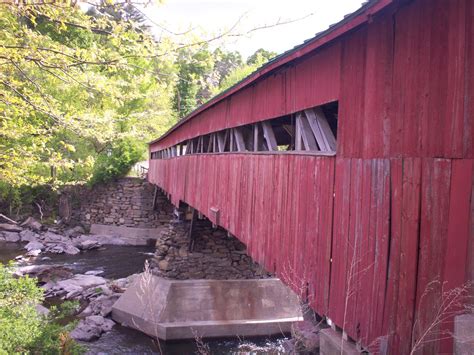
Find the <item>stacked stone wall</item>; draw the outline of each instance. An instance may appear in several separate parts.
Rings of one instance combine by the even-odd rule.
[[[247,255],[245,245],[233,236],[228,236],[225,230],[220,228],[214,229],[208,220],[199,220],[196,225],[193,235],[195,239],[194,249],[190,253],[188,233],[189,222],[184,222],[177,224],[170,224],[168,231],[164,231],[158,240],[156,254],[152,264],[153,272],[157,275],[168,278],[181,280],[192,279],[245,279],[266,278],[271,276]]]
[[[138,178],[124,178],[108,183],[95,186],[92,188],[84,187],[80,187],[68,192],[68,197],[71,208],[70,224],[81,224],[88,228],[92,224],[100,224],[142,228],[155,228],[163,225],[169,223],[173,216],[173,207],[162,193],[158,192],[157,197],[157,201],[155,211],[153,208],[154,186],[146,181]]]

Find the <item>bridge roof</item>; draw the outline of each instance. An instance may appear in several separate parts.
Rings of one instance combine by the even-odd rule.
[[[202,112],[206,110],[240,90],[250,85],[267,74],[276,70],[286,64],[300,58],[368,21],[370,17],[377,13],[395,1],[396,0],[367,0],[359,9],[352,13],[345,16],[343,20],[330,26],[325,30],[316,34],[315,37],[309,39],[289,50],[275,57],[258,69],[240,81],[221,93],[215,96],[207,102],[196,109],[178,122],[159,138],[149,142],[150,145],[158,142],[176,130],[182,125],[197,116]]]

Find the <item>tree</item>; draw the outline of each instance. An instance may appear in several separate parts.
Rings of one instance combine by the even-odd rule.
[[[144,142],[164,132],[174,121],[171,103],[170,87],[174,86],[173,73],[173,58],[155,56],[157,48],[151,36],[138,28],[131,20],[117,20],[108,16],[90,16],[73,6],[25,6],[1,5],[0,13],[0,179],[10,186],[49,184],[56,186],[71,182],[87,182],[91,177],[94,165],[100,155],[105,153],[118,141],[129,138]],[[162,41],[160,50],[165,50],[169,43]]]
[[[259,48],[255,53],[248,57],[247,61],[247,65],[254,66],[258,66],[262,65],[270,60],[276,56],[277,54],[276,52],[268,51],[262,48]]]
[[[276,56],[276,53],[274,52],[267,51],[263,49],[259,49],[247,59],[246,64],[242,64],[234,68],[234,70],[229,71],[225,77],[221,81],[218,87],[214,90],[214,94],[217,94],[229,88],[246,77],[252,73],[267,62],[272,58]]]
[[[184,48],[179,50],[176,65],[178,72],[178,77],[174,97],[174,108],[180,118],[184,117],[200,105],[207,101],[212,95],[213,80],[212,76],[214,67],[214,58],[212,54],[207,48],[207,45],[200,48]]]

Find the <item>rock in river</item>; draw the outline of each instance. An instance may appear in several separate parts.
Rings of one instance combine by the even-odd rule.
[[[0,223],[0,230],[2,230],[12,232],[21,232],[23,229],[17,225],[13,224],[5,223]]]
[[[73,339],[81,341],[91,341],[99,338],[103,333],[111,330],[115,323],[111,320],[105,318],[101,316],[89,316],[79,322],[77,326],[70,334]]]
[[[40,235],[32,231],[28,230],[24,230],[19,233],[22,242],[29,242],[36,241],[39,239]]]
[[[77,274],[73,278],[65,280],[60,281],[56,283],[50,282],[43,286],[45,289],[45,293],[46,297],[52,297],[56,296],[64,299],[68,299],[81,298],[83,293],[88,289],[94,287],[98,287],[103,285],[107,283],[106,279],[98,276]]]
[[[33,217],[29,217],[20,225],[22,226],[30,229],[34,231],[39,231],[44,228],[43,227],[41,223],[34,218]]]
[[[34,250],[39,250],[41,251],[45,249],[45,246],[41,243],[36,241],[32,241],[28,243],[24,248],[25,249],[29,252],[33,251]]]
[[[86,240],[81,242],[77,245],[79,249],[84,250],[90,250],[99,248],[102,245],[96,240],[92,240],[92,239],[90,240]]]

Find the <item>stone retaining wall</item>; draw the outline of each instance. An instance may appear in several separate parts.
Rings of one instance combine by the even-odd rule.
[[[154,228],[168,223],[173,217],[173,207],[162,193],[158,193],[157,203],[155,212],[153,209],[154,186],[144,180],[137,178],[123,178],[116,181],[95,186],[93,188],[81,187],[69,192],[68,197],[70,202],[71,208],[70,224],[81,224],[89,228],[92,224],[100,224],[121,226],[143,228]]]
[[[214,230],[208,220],[201,220],[196,223],[195,232],[195,244],[193,252],[188,252],[189,240],[187,235],[190,222],[182,222],[178,224],[170,224],[168,231],[163,232],[157,243],[156,255],[152,263],[153,273],[164,278],[183,280],[190,279],[244,279],[267,278],[271,276],[247,255],[245,245],[234,237],[228,237],[226,231],[220,228]]]

